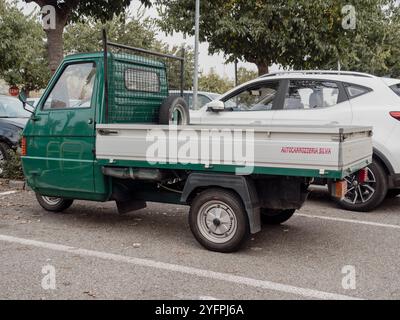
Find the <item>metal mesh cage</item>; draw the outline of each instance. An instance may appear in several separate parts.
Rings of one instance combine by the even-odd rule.
[[[158,53],[111,42],[108,41],[104,30],[103,35],[105,77],[104,81],[105,91],[105,123],[158,123],[159,109],[162,103],[169,95],[169,90],[179,90],[183,95],[184,71],[184,57],[179,57],[171,55]]]

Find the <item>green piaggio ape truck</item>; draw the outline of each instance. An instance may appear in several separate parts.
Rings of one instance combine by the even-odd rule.
[[[184,58],[143,50],[108,41],[104,32],[103,36],[104,52],[71,55],[65,58],[55,73],[32,115],[23,133],[22,144],[22,161],[27,183],[36,194],[39,204],[49,212],[61,212],[69,208],[76,199],[102,202],[115,201],[119,212],[125,213],[144,208],[147,202],[171,203],[190,206],[189,226],[196,239],[207,249],[220,252],[237,251],[250,235],[259,232],[263,223],[278,224],[285,222],[304,204],[308,194],[308,187],[314,178],[327,178],[337,181],[332,191],[336,197],[344,197],[346,185],[342,180],[351,173],[359,171],[361,180],[363,170],[372,160],[371,128],[334,126],[308,127],[278,126],[224,126],[190,125],[190,115],[185,101],[179,96],[169,96],[169,90],[178,87],[183,92]],[[209,112],[224,112],[224,101],[216,101],[209,104]],[[21,93],[20,98],[27,109],[26,97]],[[257,92],[255,96],[262,96],[263,92]]]

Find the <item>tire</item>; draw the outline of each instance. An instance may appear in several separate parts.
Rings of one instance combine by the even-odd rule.
[[[279,225],[289,220],[293,216],[296,211],[295,209],[281,210],[274,210],[262,208],[261,211],[261,220],[263,224],[268,225]]]
[[[189,222],[190,228],[194,236],[203,247],[209,250],[224,253],[230,253],[239,250],[249,237],[250,233],[247,213],[240,198],[236,193],[222,189],[215,188],[204,191],[197,196],[192,203],[189,215]],[[216,211],[220,209],[218,214]]]
[[[0,142],[0,175],[3,174],[3,166],[4,162],[8,160],[9,156],[9,154],[8,154],[11,149],[6,143]]]
[[[171,96],[166,98],[162,104],[160,108],[159,115],[159,123],[165,125],[186,125],[190,124],[190,115],[189,108],[186,102],[182,97],[176,96]]]
[[[358,177],[358,173],[353,174],[345,178],[348,183],[348,192],[343,200],[336,199],[336,201],[343,209],[351,211],[362,212],[368,212],[377,208],[384,200],[388,191],[388,180],[385,171],[379,162],[373,162],[368,168],[368,181],[362,184],[358,184],[357,177]]]
[[[388,191],[386,197],[388,199],[392,199],[396,198],[399,194],[400,196],[400,189],[392,189]]]
[[[73,204],[73,200],[59,198],[55,197],[51,197],[43,196],[37,193],[36,192],[36,196],[37,200],[41,207],[47,211],[51,212],[60,213],[67,209]]]

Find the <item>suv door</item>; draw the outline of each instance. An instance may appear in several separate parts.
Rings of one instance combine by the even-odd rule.
[[[274,81],[265,81],[243,87],[220,99],[225,103],[225,110],[217,113],[216,112],[208,111],[204,108],[198,112],[201,112],[200,120],[202,124],[231,124],[246,125],[250,124],[255,125],[267,125],[271,124],[274,112],[279,99],[280,81],[276,80]],[[196,117],[191,118],[196,120]]]
[[[64,65],[41,101],[25,133],[28,143],[28,154],[24,162],[27,175],[33,180],[33,184],[39,193],[51,196],[52,191],[58,190],[57,196],[73,197],[73,193],[79,193],[79,198],[83,198],[81,193],[90,193],[94,191],[95,106],[93,105],[94,97],[93,93],[97,88],[96,65],[93,61]]]
[[[302,125],[308,125],[351,124],[352,120],[352,109],[347,97],[343,84],[335,81],[319,79],[315,80],[311,79],[291,79],[285,81],[285,87],[282,106],[280,104],[280,109],[275,112],[273,118],[273,124]]]

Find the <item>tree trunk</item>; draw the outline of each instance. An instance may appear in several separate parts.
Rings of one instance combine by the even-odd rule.
[[[47,50],[49,66],[50,70],[52,74],[55,72],[62,60],[64,55],[63,48],[64,43],[63,42],[63,34],[64,28],[66,24],[67,19],[67,15],[61,12],[57,12],[56,17],[56,29],[49,29],[45,30],[47,37]]]
[[[259,77],[260,76],[262,76],[269,73],[269,65],[267,63],[263,62],[258,62],[256,63],[258,70]]]

